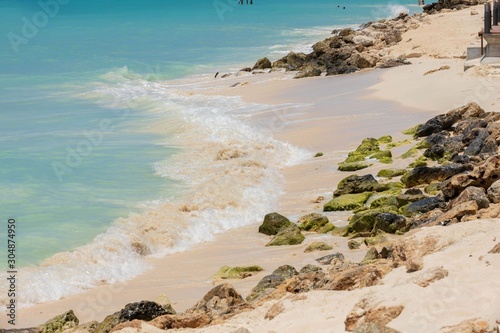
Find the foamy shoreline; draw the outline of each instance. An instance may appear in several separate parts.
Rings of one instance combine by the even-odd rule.
[[[271,132],[275,138],[306,148],[310,151],[324,151],[325,158],[311,159],[305,163],[284,170],[286,181],[285,194],[280,198],[279,211],[292,218],[319,209],[309,201],[317,195],[330,193],[334,185],[346,175],[336,171],[336,163],[364,137],[388,134],[395,135],[399,131],[429,118],[429,115],[448,111],[468,90],[474,98],[474,89],[482,79],[469,73],[460,73],[460,59],[426,59],[426,53],[412,65],[381,71],[355,74],[350,76],[308,79],[295,81],[279,79],[262,83],[255,82],[236,88],[223,89],[230,95],[241,95],[246,102],[274,104],[279,103],[301,103],[305,108],[288,118],[286,109],[278,112],[278,119],[286,125]],[[309,263],[314,263],[314,256],[303,253],[303,249],[315,236],[310,236],[302,245],[282,248],[266,248],[267,237],[256,233],[256,224],[239,229],[233,230],[217,236],[214,241],[197,245],[190,251],[151,261],[155,268],[136,278],[123,284],[94,288],[83,294],[68,297],[60,301],[35,306],[18,312],[20,326],[27,327],[34,326],[69,309],[74,309],[77,316],[84,322],[95,319],[101,320],[107,315],[122,308],[126,303],[146,299],[154,300],[163,293],[173,302],[174,308],[179,311],[191,306],[213,286],[209,278],[220,266],[258,264],[270,271],[282,264],[291,264],[298,268]],[[331,236],[330,240],[337,244],[334,250],[346,253],[351,261],[360,261],[366,250],[353,251],[347,250],[347,239]],[[265,273],[244,280],[231,282],[239,292],[245,295]],[[441,19],[453,22],[458,18],[470,18],[468,10],[431,17],[431,25]],[[262,125],[276,118],[277,114],[261,114],[250,118],[251,123]],[[500,95],[496,92],[479,102],[488,112]],[[281,331],[287,321],[277,318],[261,327]],[[343,98],[347,98],[338,107],[346,108],[346,113],[340,116],[331,114],[332,104]],[[450,64],[451,70],[439,72],[424,78],[422,74],[429,69],[435,69],[443,64]],[[413,97],[425,95],[427,90],[434,91],[444,87],[438,96],[431,95],[427,100]],[[319,297],[333,302],[337,298],[314,293],[311,298]],[[261,324],[250,316],[247,320],[249,327]],[[481,18],[477,15],[469,28],[473,31]],[[216,328],[217,332],[232,332],[230,326]],[[352,293],[352,304],[363,291]],[[408,86],[399,84],[404,77],[408,80]],[[226,85],[243,78],[237,78],[225,81]],[[319,306],[314,302],[308,302],[307,307]],[[489,226],[494,233],[499,231],[495,226]],[[454,85],[443,85],[451,79]],[[412,32],[425,31],[425,26]],[[353,306],[345,305],[348,312]],[[174,275],[170,267],[176,267]],[[292,307],[287,308],[292,316]],[[361,83],[365,87],[356,89]]]

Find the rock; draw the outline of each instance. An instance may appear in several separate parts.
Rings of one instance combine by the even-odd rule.
[[[358,35],[353,38],[353,43],[356,44],[360,44],[364,46],[365,47],[369,47],[374,45],[375,43],[375,39],[371,37],[363,35]]]
[[[360,193],[367,192],[375,191],[379,186],[379,182],[370,174],[362,176],[352,175],[347,177],[343,179],[338,183],[337,188],[334,192],[333,196],[336,197],[346,194]]]
[[[373,237],[368,237],[363,240],[363,243],[368,247],[374,246],[379,244],[384,243],[388,241],[387,237],[382,233],[380,233]]]
[[[496,180],[498,181],[493,182],[491,186],[488,188],[487,192],[487,196],[490,202],[491,201],[493,203],[499,203],[500,201],[500,180]]]
[[[304,252],[306,253],[310,252],[319,251],[325,251],[332,250],[333,248],[332,246],[327,244],[324,242],[314,242],[307,247]]]
[[[270,213],[266,215],[262,224],[259,228],[259,232],[268,235],[275,235],[283,228],[289,227],[294,224],[285,217],[275,212],[274,213]]]
[[[301,274],[304,273],[317,272],[322,271],[322,268],[311,264],[308,264],[301,269],[299,273]]]
[[[64,330],[73,328],[77,327],[79,323],[78,319],[74,313],[72,309],[66,312],[51,319],[44,324],[39,327],[42,333],[56,333],[63,332]]]
[[[323,265],[329,265],[335,260],[344,261],[345,259],[344,255],[342,253],[339,252],[325,256],[319,258],[315,260]]]
[[[439,223],[449,221],[453,219],[456,219],[460,221],[461,218],[467,215],[472,215],[476,214],[478,210],[478,206],[476,202],[472,200],[457,205],[452,208],[439,217],[434,223]]]
[[[491,253],[496,254],[500,253],[500,243],[497,244],[487,253]]]
[[[471,200],[476,202],[479,209],[485,208],[489,208],[489,201],[485,193],[485,189],[478,187],[470,186],[460,193],[458,197],[451,201],[448,205],[448,210],[455,206],[459,205],[463,203]]]
[[[278,286],[282,284],[285,280],[281,275],[276,274],[272,274],[264,277],[259,282],[251,291],[249,295],[248,295],[246,299],[248,302],[252,302],[258,299],[260,299],[266,296],[274,290]]]
[[[330,223],[327,217],[317,213],[313,213],[304,216],[300,218],[298,222],[299,224],[299,229],[307,231],[311,231],[315,232],[324,233],[328,232],[334,229],[336,227]]]
[[[162,330],[176,329],[187,328],[197,328],[207,326],[212,321],[210,317],[206,314],[202,313],[191,313],[187,314],[166,315],[158,317],[149,323],[158,328]]]
[[[387,206],[391,206],[395,208],[396,210],[399,206],[399,203],[396,196],[384,196],[386,197],[381,197],[371,202],[370,207],[372,209]]]
[[[464,155],[469,156],[473,156],[478,155],[481,151],[483,147],[485,141],[489,136],[489,131],[483,128],[481,128],[473,131],[475,135],[475,137],[473,141],[472,141],[464,152]]]
[[[495,332],[490,330],[490,327],[487,321],[481,320],[476,318],[474,319],[465,320],[456,325],[450,326],[446,326],[441,328],[440,333],[471,333],[469,332],[476,333],[488,333]]]
[[[297,79],[309,77],[315,77],[320,76],[322,72],[321,69],[317,68],[315,68],[308,66],[310,67],[307,67],[303,70],[298,73],[294,76],[294,79]]]
[[[369,167],[373,165],[372,163],[364,161],[360,161],[358,162],[343,162],[339,163],[338,168],[339,171],[349,172],[361,170]]]
[[[422,192],[420,189],[413,188],[409,188],[404,194],[397,195],[396,199],[398,202],[398,206],[400,207],[410,203],[418,201],[426,198],[426,197]]]
[[[411,203],[401,210],[403,214],[408,217],[420,214],[426,213],[437,208],[444,208],[445,204],[443,198],[440,196],[433,196],[435,197],[430,197],[419,200]]]
[[[354,240],[350,240],[349,239],[348,244],[349,249],[353,250],[354,249],[359,249],[361,245],[362,244]]]
[[[423,154],[423,156],[424,156],[431,159],[432,160],[438,160],[442,159],[445,155],[445,149],[443,146],[436,144],[426,150]]]
[[[374,56],[366,53],[353,53],[349,59],[348,61],[351,65],[360,69],[368,68],[372,68],[376,66],[378,60],[379,59]]]
[[[363,325],[370,324],[374,324],[383,327],[399,316],[404,308],[402,305],[389,307],[383,306],[378,307],[373,304],[374,302],[366,298],[363,298],[358,302],[347,316],[344,322],[346,331],[354,331]],[[383,332],[385,331],[369,330],[364,330],[361,332]]]
[[[386,326],[375,323],[364,323],[357,326],[356,327],[352,332],[355,333],[401,333],[401,332]]]
[[[365,192],[363,193],[349,194],[345,194],[334,198],[324,205],[324,211],[340,211],[351,210],[359,208],[363,206],[371,196],[373,194],[370,192]]]
[[[116,313],[109,315],[100,323],[97,326],[94,333],[106,333],[110,332],[113,328],[119,324],[120,324],[120,312],[116,312]]]
[[[381,230],[388,233],[395,233],[400,230],[406,228],[406,220],[403,216],[390,213],[379,213],[375,218],[375,222],[373,227],[372,232],[377,232],[375,231]]]
[[[212,289],[193,307],[185,311],[185,314],[202,313],[208,315],[211,319],[231,313],[246,303],[242,296],[229,284],[225,283],[217,286]]]
[[[252,70],[261,70],[265,69],[272,68],[272,64],[270,60],[266,57],[259,59],[253,67]]]
[[[282,303],[283,302],[278,302],[274,304],[273,304],[269,310],[267,312],[265,316],[265,319],[271,320],[275,318],[278,315],[282,313],[285,309]]]
[[[256,273],[265,270],[259,266],[249,266],[237,267],[224,266],[219,269],[219,271],[212,277],[218,279],[243,279],[250,276],[254,275]]]
[[[248,67],[240,69],[241,72],[250,72],[253,70],[251,68]]]
[[[424,288],[428,286],[432,283],[439,280],[443,279],[448,276],[449,272],[441,267],[430,270],[430,271],[427,272],[420,278],[415,282],[418,285]]]
[[[382,169],[377,173],[377,177],[391,178],[401,176],[405,174],[407,170],[403,169]]]
[[[298,227],[293,224],[289,226],[280,230],[274,237],[266,246],[275,246],[290,245],[294,245],[301,244],[305,238]]]
[[[470,168],[468,165],[456,164],[451,164],[444,166],[428,167],[424,166],[415,168],[409,171],[406,175],[401,178],[401,182],[408,187],[412,187],[424,184],[428,184],[434,181],[441,182],[457,174],[470,170]]]
[[[351,234],[352,233],[361,233],[366,232],[370,233],[373,229],[375,223],[376,217],[381,213],[377,211],[370,210],[366,212],[357,213],[353,216],[351,218],[347,229],[347,233]]]
[[[283,277],[285,279],[289,278],[298,274],[297,270],[292,266],[290,265],[282,265],[273,271],[272,275],[279,275]]]
[[[357,162],[365,160],[365,158],[379,152],[380,150],[379,143],[377,139],[373,138],[365,138],[361,143],[355,150],[349,153],[347,158],[344,162]]]
[[[387,45],[393,45],[398,43],[402,40],[402,36],[400,31],[396,29],[393,29],[385,33],[385,41]]]
[[[168,314],[166,310],[161,306],[155,302],[147,301],[143,301],[139,302],[127,304],[120,312],[119,315],[119,322],[130,321],[136,319],[140,320],[149,321],[159,316]]]
[[[361,261],[364,262],[376,260],[380,258],[380,256],[376,248],[375,247],[371,247],[367,252],[363,260]]]

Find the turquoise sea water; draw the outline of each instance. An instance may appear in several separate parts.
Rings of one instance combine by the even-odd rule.
[[[168,248],[179,245],[176,239],[189,238],[190,244],[207,239],[205,235],[247,223],[267,207],[255,206],[238,225],[231,222],[211,225],[209,221],[234,221],[238,210],[204,198],[199,200],[186,225],[203,225],[187,236],[171,226],[177,215],[171,213],[152,221],[136,217],[159,205],[172,203],[192,188],[213,180],[183,166],[179,152],[196,148],[197,128],[212,129],[211,144],[234,141],[236,137],[216,132],[223,125],[239,126],[238,137],[257,146],[264,145],[262,138],[223,114],[226,108],[249,108],[236,99],[219,99],[187,98],[171,87],[178,85],[174,79],[252,65],[257,58],[267,56],[274,60],[292,50],[307,51],[313,42],[327,36],[332,29],[394,16],[401,10],[418,11],[416,1],[330,0],[254,0],[252,5],[237,5],[238,1],[220,0],[99,0],[0,0],[0,213],[0,248],[6,247],[7,218],[17,219],[17,265],[32,268],[30,286],[46,283],[47,275],[56,279],[76,273],[77,267],[59,277],[58,266],[73,260],[58,256],[43,263],[54,254],[74,249],[93,242],[95,246],[78,251],[79,260],[107,261],[111,255],[102,253],[103,244],[124,243],[114,250],[129,255],[130,244],[137,242],[148,247],[152,255],[168,252]],[[123,274],[123,266],[115,272],[103,271],[83,281],[75,281],[73,288],[50,289],[25,303],[57,298],[93,284],[95,280],[122,279],[138,274],[143,268]],[[242,181],[240,197],[245,198],[255,196],[268,203],[268,192],[249,181]],[[149,228],[166,231],[154,237],[135,238],[137,234],[147,234]],[[201,157],[189,163],[210,164],[212,159]],[[152,130],[158,122],[169,124],[162,131]],[[0,269],[5,270],[7,260],[0,260]],[[41,263],[48,271],[36,270]]]

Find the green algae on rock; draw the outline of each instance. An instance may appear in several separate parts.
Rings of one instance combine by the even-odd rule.
[[[278,233],[280,229],[285,228],[293,224],[289,219],[279,213],[273,212],[265,215],[263,223],[259,227],[259,232],[270,236]]]
[[[382,169],[377,173],[377,177],[390,178],[401,176],[405,174],[407,170],[403,169]]]
[[[370,192],[366,192],[362,193],[350,194],[345,194],[341,196],[334,198],[324,205],[324,211],[342,211],[351,210],[362,207],[373,194]]]
[[[324,242],[313,242],[305,249],[305,253],[317,251],[325,251],[332,250],[333,248],[331,245],[327,244]]]
[[[304,241],[305,237],[300,230],[294,223],[289,226],[279,230],[279,231],[275,236],[266,246],[274,246],[291,245],[295,245],[300,244]]]
[[[74,313],[72,309],[66,312],[51,319],[44,324],[40,326],[41,333],[57,333],[65,331],[65,330],[77,327],[79,323],[79,320]]]
[[[339,163],[338,168],[339,171],[343,171],[347,172],[352,171],[356,171],[364,169],[369,167],[373,165],[374,164],[366,161],[357,161],[355,162],[343,162]]]
[[[256,273],[264,270],[262,267],[254,265],[255,266],[238,266],[234,267],[226,266],[221,267],[215,275],[213,275],[213,278],[228,279],[243,279],[250,276],[254,275]]]
[[[326,233],[334,229],[336,227],[331,223],[330,223],[327,217],[323,215],[316,213],[311,213],[300,218],[298,222],[300,230],[322,233]]]

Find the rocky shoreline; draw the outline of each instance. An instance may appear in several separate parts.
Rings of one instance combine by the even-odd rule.
[[[408,231],[429,226],[452,228],[454,224],[479,219],[499,217],[500,211],[500,177],[498,146],[500,142],[500,113],[486,112],[477,104],[471,103],[430,119],[426,123],[405,131],[409,138],[395,143],[389,135],[378,138],[367,138],[339,165],[339,169],[348,172],[363,170],[373,165],[390,165],[397,159],[406,161],[407,167],[395,169],[387,168],[376,174],[350,174],[339,183],[332,195],[332,200],[323,203],[324,198],[318,197],[324,211],[353,211],[347,227],[336,227],[321,213],[307,214],[295,223],[278,213],[271,213],[265,216],[259,232],[269,236],[268,246],[281,246],[301,244],[307,236],[314,233],[339,235],[349,238],[349,249],[367,248],[366,257],[360,262],[347,261],[341,252],[317,257],[318,265],[306,265],[298,270],[290,265],[281,266],[261,279],[245,299],[229,284],[223,283],[216,286],[191,308],[181,313],[177,314],[168,301],[144,301],[128,304],[121,310],[106,317],[104,321],[81,324],[73,311],[69,311],[36,328],[7,331],[12,332],[87,332],[91,333],[112,332],[129,329],[139,331],[144,324],[161,330],[202,327],[219,324],[241,313],[253,310],[272,300],[280,300],[286,295],[300,295],[313,290],[341,290],[348,291],[379,285],[384,277],[397,267],[404,267],[407,273],[422,271],[424,267],[424,257],[443,249],[438,240],[429,238],[424,243],[404,236]],[[312,71],[334,75],[337,68],[355,71],[354,58],[368,57],[377,52],[378,59],[373,67],[393,66],[405,63],[406,59],[394,59],[378,55],[388,43],[382,38],[372,45],[357,49],[354,40],[361,41],[367,34],[347,29],[337,35],[316,44],[312,56],[291,54],[271,64],[272,70],[300,71],[297,75]],[[355,332],[399,332],[386,326],[404,311],[404,305],[383,306],[361,299],[344,319],[345,330]],[[213,276],[216,281],[246,278],[261,271],[260,266],[232,267],[225,266]],[[471,332],[498,333],[497,329],[484,320],[476,319],[467,324],[450,328],[449,332]],[[377,23],[393,28],[400,24],[418,23],[425,14],[416,17],[402,15],[395,19],[369,24],[369,31],[380,32]],[[424,288],[448,276],[448,270],[437,267],[414,283]],[[276,302],[265,314],[266,319],[271,320],[283,311],[282,302]],[[317,242],[309,245],[307,252],[331,250],[331,244]],[[410,149],[401,156],[393,156],[393,148],[406,146]],[[358,52],[343,60],[340,55],[343,49]],[[488,252],[494,255],[500,254],[500,242]],[[334,40],[342,44],[341,48],[330,47]],[[234,333],[251,332],[241,326]],[[324,46],[325,53],[313,55]],[[333,62],[330,57],[340,57]]]

